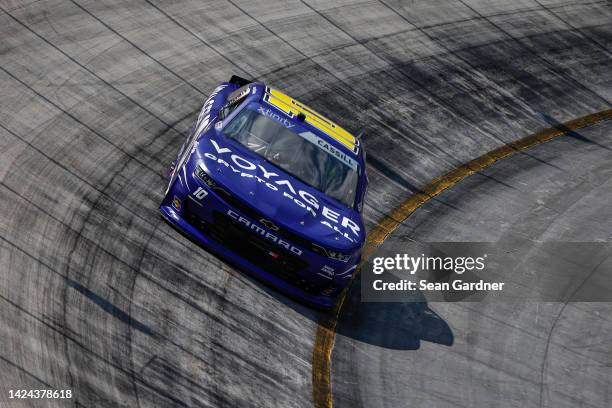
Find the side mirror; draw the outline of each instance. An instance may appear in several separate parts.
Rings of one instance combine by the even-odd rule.
[[[364,182],[363,187],[363,188],[359,203],[358,204],[358,210],[361,214],[363,211],[363,209],[368,189],[369,180],[366,174]]]

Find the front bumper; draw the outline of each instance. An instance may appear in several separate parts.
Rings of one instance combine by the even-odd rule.
[[[335,305],[337,296],[348,282],[350,274],[343,273],[358,261],[346,263],[334,262],[318,255],[307,253],[305,249],[302,257],[293,256],[289,253],[283,253],[264,240],[246,236],[249,231],[240,231],[240,225],[234,225],[224,215],[228,208],[239,213],[240,210],[231,206],[210,190],[205,200],[200,201],[193,197],[193,191],[202,186],[196,179],[190,178],[191,189],[177,182],[173,183],[160,207],[161,213],[169,223],[205,247],[241,269],[273,286],[287,295],[317,307],[330,308]],[[321,269],[325,265],[332,265],[338,274],[343,275],[341,279],[328,278]],[[278,259],[267,257],[269,251],[283,256]],[[178,199],[180,203],[178,207],[174,201]]]

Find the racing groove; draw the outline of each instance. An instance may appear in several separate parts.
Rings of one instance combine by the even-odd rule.
[[[152,1],[0,1],[0,40],[1,245],[0,324],[0,405],[13,406],[5,397],[14,388],[71,388],[77,399],[55,405],[110,406],[247,406],[312,407],[311,353],[318,314],[274,292],[189,242],[161,221],[157,211],[164,184],[164,174],[208,93],[233,73],[264,80],[326,113],[353,131],[364,129],[371,185],[365,212],[368,226],[432,178],[507,141],[572,118],[609,108],[612,95],[610,57],[612,11],[609,2],[515,1],[340,2]],[[352,384],[367,393],[368,383]]]

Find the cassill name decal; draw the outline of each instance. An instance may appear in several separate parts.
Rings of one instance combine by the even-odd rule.
[[[281,192],[283,197],[292,201],[298,206],[307,210],[312,216],[316,218],[319,211],[325,219],[319,222],[324,225],[335,231],[351,242],[356,242],[355,238],[359,236],[360,228],[355,222],[324,205],[322,207],[317,198],[308,192],[300,189],[296,189],[290,181],[286,179],[280,179],[278,174],[267,170],[266,168],[260,165],[256,165],[248,160],[234,153],[228,148],[219,146],[213,139],[210,140],[218,155],[226,154],[230,154],[230,163],[221,157],[218,157],[211,153],[205,153],[204,156],[230,169],[242,177],[250,178],[254,178],[271,190]],[[258,167],[263,173],[263,178],[248,172],[256,171]],[[352,232],[355,237],[346,232],[347,230]]]
[[[315,134],[309,131],[299,133],[299,135],[303,137],[310,142],[316,145],[327,152],[335,158],[342,162],[351,168],[352,170],[357,171],[357,165],[356,161],[351,158],[345,153],[335,147],[328,142],[315,135]]]

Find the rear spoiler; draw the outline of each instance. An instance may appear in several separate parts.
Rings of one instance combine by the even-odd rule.
[[[254,82],[254,81],[246,79],[236,75],[232,75],[232,76],[228,82],[239,86],[240,87],[251,83]]]

